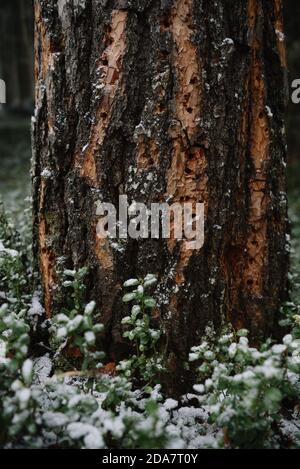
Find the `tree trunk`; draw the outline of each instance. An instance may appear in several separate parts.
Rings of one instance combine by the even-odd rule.
[[[283,33],[281,0],[217,0],[59,0],[55,2],[35,0],[36,105],[34,131],[34,161],[33,166],[35,238],[44,290],[47,315],[51,316],[57,305],[56,289],[58,265],[63,256],[68,267],[89,266],[88,294],[97,301],[106,329],[106,349],[112,358],[122,350],[120,319],[125,312],[121,300],[122,282],[129,278],[154,273],[159,277],[157,295],[161,325],[166,332],[170,364],[183,363],[190,346],[198,344],[206,326],[211,322],[216,327],[229,320],[235,328],[247,327],[256,341],[276,328],[280,303],[286,297],[288,264],[287,234],[288,228],[285,172],[286,152],[283,118],[284,114],[286,63]],[[100,200],[118,205],[118,196],[126,193],[129,200],[149,204],[170,199],[174,202],[205,202],[205,244],[200,250],[187,250],[185,241],[171,242],[163,239],[103,241],[97,238],[95,203]]]

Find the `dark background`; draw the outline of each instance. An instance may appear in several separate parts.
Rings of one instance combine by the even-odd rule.
[[[285,22],[286,38],[289,66],[289,79],[290,85],[294,79],[300,79],[300,0],[285,0]],[[289,176],[290,188],[295,187],[300,187],[299,181],[300,177],[300,104],[297,105],[292,103],[290,98],[286,118],[288,140],[289,162]],[[292,93],[291,87],[290,88],[290,97]]]
[[[7,101],[9,109],[24,112],[30,113],[32,108],[33,102],[34,79],[33,74],[33,8],[31,0],[1,0],[0,5],[0,39],[1,43],[0,52],[0,76],[7,82]]]
[[[30,164],[30,117],[33,111],[34,80],[33,27],[33,9],[32,0],[1,0],[0,7],[0,77],[6,81],[7,89],[7,104],[0,107],[0,195],[9,209],[15,211],[22,211],[22,201],[30,192],[30,178],[29,174]],[[300,0],[285,0],[285,23],[289,64],[289,85],[295,79],[300,77]],[[289,100],[286,122],[287,126],[289,156],[288,175],[290,193],[300,190],[300,104],[296,105]],[[290,85],[290,97],[293,92]]]
[[[33,15],[33,2],[29,0],[0,0],[0,78],[6,81],[6,98],[7,104],[0,106],[0,196],[9,210],[21,215],[24,207],[24,198],[30,194],[30,162],[31,152],[30,129],[30,120],[33,112],[34,90]]]

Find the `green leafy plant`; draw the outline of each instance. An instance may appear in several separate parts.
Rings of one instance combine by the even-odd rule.
[[[221,444],[237,448],[253,448],[268,447],[274,435],[274,429],[280,418],[280,411],[284,400],[297,398],[299,386],[300,356],[300,340],[296,339],[289,335],[284,338],[282,344],[272,345],[271,340],[264,343],[260,350],[250,346],[247,337],[247,330],[242,330],[235,333],[229,331],[220,337],[216,336],[213,342],[206,340],[198,347],[193,347],[189,358],[191,362],[199,361],[198,376],[200,384],[195,385],[194,389],[201,395],[200,402],[210,414],[210,421],[224,430]]]
[[[70,309],[64,308],[61,313],[54,316],[51,329],[54,342],[58,348],[58,352],[55,356],[60,356],[64,350],[79,350],[79,357],[82,357],[81,370],[86,371],[89,369],[98,369],[102,367],[101,361],[104,357],[103,353],[96,350],[96,346],[97,338],[104,329],[102,324],[94,323],[100,316],[95,314],[96,303],[93,301],[84,306],[84,299],[85,289],[84,280],[87,274],[87,269],[83,268],[78,270],[65,270],[63,273],[63,287],[68,290],[70,301]]]
[[[124,283],[124,288],[132,290],[123,296],[123,303],[136,303],[132,306],[130,316],[123,317],[122,324],[127,328],[123,335],[124,337],[134,344],[135,352],[129,359],[121,361],[116,369],[127,377],[137,377],[147,384],[153,384],[161,375],[164,371],[164,358],[162,353],[157,349],[157,345],[161,336],[161,331],[151,326],[151,312],[156,306],[156,300],[149,294],[149,290],[158,282],[154,274],[149,274],[143,279],[130,279]]]
[[[31,360],[27,358],[28,354],[30,339],[29,333],[31,328],[26,322],[24,313],[18,314],[12,310],[8,304],[5,304],[0,307],[0,345],[1,349],[0,366],[0,445],[8,439],[13,440],[23,433],[34,434],[37,430],[34,413],[34,403],[32,400],[32,394],[31,387],[33,375],[33,364]]]

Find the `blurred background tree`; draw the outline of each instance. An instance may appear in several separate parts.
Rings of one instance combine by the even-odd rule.
[[[289,79],[290,86],[294,79],[300,79],[300,4],[299,0],[285,0],[285,17],[286,39],[290,74]],[[288,139],[289,161],[289,183],[291,188],[300,187],[299,181],[300,175],[300,104],[296,105],[289,98],[289,102],[287,110],[287,131]],[[290,89],[290,96],[291,94],[291,87]]]
[[[25,197],[30,194],[30,162],[31,150],[30,127],[30,117],[33,111],[34,99],[34,70],[33,63],[34,59],[33,42],[33,2],[29,0],[0,0],[0,78],[6,81],[6,98],[7,104],[0,106],[0,197],[5,203],[6,207],[16,213],[22,214]]]
[[[5,80],[7,84],[7,108],[11,111],[31,113],[33,105],[34,78],[33,73],[33,9],[31,0],[1,0],[0,7],[0,36],[1,40],[0,59],[0,72],[1,78]]]

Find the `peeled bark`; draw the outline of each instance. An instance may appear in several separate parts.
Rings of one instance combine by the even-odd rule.
[[[216,1],[204,0],[97,0],[52,2],[35,0],[36,99],[33,174],[36,247],[44,289],[47,315],[51,316],[56,306],[57,265],[62,256],[69,267],[89,266],[88,294],[97,301],[106,329],[106,349],[112,358],[122,350],[120,319],[124,311],[121,300],[122,282],[129,278],[155,272],[159,278],[157,293],[160,320],[167,337],[170,364],[183,363],[190,346],[198,344],[205,328],[211,322],[216,327],[229,320],[235,328],[247,327],[255,339],[275,331],[281,301],[286,297],[288,258],[286,235],[288,229],[285,173],[286,159],[284,124],[286,62],[283,35],[281,0]],[[95,203],[98,199],[118,205],[118,197],[123,194],[138,202],[162,202],[171,197],[173,202],[205,202],[205,244],[199,251],[186,250],[185,241],[147,240],[110,241],[97,239]]]

